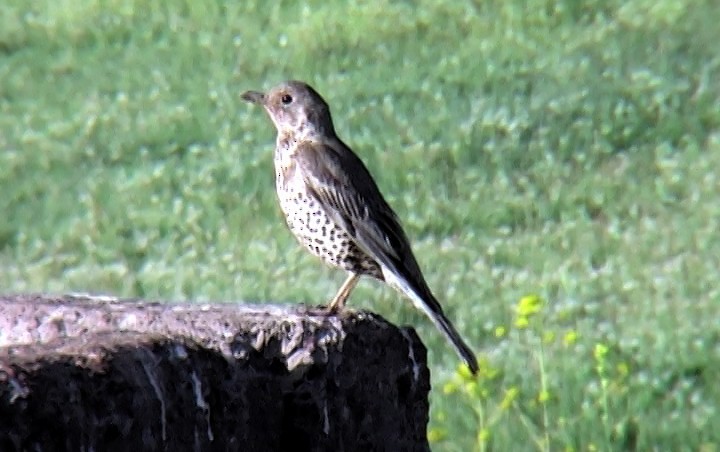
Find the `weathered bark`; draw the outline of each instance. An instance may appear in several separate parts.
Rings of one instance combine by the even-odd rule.
[[[377,316],[364,312],[328,315],[321,310],[297,306],[254,306],[226,304],[191,305],[164,304],[79,296],[0,296],[0,450],[144,451],[221,450],[263,451],[282,450],[427,450],[429,375],[424,347],[412,329],[399,329]]]

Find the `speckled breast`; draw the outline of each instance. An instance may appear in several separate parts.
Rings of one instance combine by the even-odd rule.
[[[330,265],[339,267],[351,272],[372,276],[379,279],[383,279],[379,264],[359,248],[352,237],[326,213],[319,201],[309,194],[300,174],[290,167],[276,165],[276,186],[279,202],[290,230],[304,247]]]

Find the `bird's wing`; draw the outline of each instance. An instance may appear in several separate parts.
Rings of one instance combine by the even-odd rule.
[[[478,370],[477,361],[472,351],[463,340],[447,317],[428,287],[411,250],[409,242],[395,214],[384,199],[365,166],[355,154],[338,140],[327,143],[308,142],[300,144],[295,154],[296,170],[300,171],[309,192],[321,205],[327,214],[351,236],[361,249],[390,271],[393,275],[385,275],[387,283],[399,282],[396,287],[410,297],[414,304],[425,313],[449,339],[474,373]]]
[[[414,281],[426,287],[415,288],[422,290],[427,288],[407,238],[394,212],[383,198],[376,184],[360,159],[339,140],[325,143],[310,141],[300,144],[295,155],[295,160],[309,191],[320,203],[328,215],[344,228],[360,247],[377,261],[398,275],[409,281]]]

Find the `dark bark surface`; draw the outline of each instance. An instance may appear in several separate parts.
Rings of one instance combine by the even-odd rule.
[[[424,347],[412,329],[397,328],[376,315],[362,312],[328,315],[321,310],[294,305],[170,304],[80,296],[22,296],[0,296],[0,450],[87,451],[171,451],[410,450],[427,450],[429,374]]]

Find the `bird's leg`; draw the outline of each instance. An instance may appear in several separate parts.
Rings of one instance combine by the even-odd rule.
[[[330,313],[334,313],[340,310],[344,307],[345,303],[351,292],[356,285],[359,280],[360,275],[356,273],[351,273],[342,285],[336,295],[328,305],[328,310]]]

